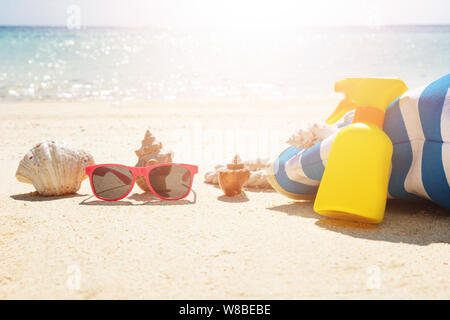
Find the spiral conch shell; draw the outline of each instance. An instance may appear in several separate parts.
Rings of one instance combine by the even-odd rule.
[[[160,163],[168,163],[172,162],[173,156],[173,152],[164,150],[161,142],[157,141],[155,137],[151,133],[148,129],[142,141],[141,148],[135,151],[135,152],[138,157],[138,161],[134,167],[143,167],[152,165]],[[136,182],[143,191],[149,191],[146,181],[141,177],[136,178]]]
[[[57,142],[50,140],[45,140],[32,148],[24,157],[20,162],[16,174],[17,181],[33,184],[39,194],[43,196],[58,196],[76,193],[80,189],[81,183],[86,177],[85,171],[85,167],[94,164],[94,159],[90,154],[82,150],[75,149],[65,142]]]

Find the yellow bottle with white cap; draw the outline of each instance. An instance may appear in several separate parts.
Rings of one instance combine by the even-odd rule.
[[[317,194],[314,205],[314,210],[321,215],[342,219],[372,223],[378,223],[382,221],[385,210],[393,145],[386,133],[382,130],[386,108],[394,100],[407,90],[405,83],[400,79],[386,78],[348,78],[335,83],[335,92],[343,92],[345,96],[331,116],[325,121],[329,124],[335,123],[350,110],[356,109],[352,124],[342,129],[335,137]]]

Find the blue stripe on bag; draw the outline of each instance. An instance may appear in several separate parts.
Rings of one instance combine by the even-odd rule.
[[[408,142],[410,140],[408,134],[405,123],[401,114],[400,108],[399,104],[400,98],[395,99],[389,106],[386,111],[383,129],[388,136],[391,140],[393,144],[400,143]]]
[[[441,118],[444,104],[448,89],[450,85],[450,74],[441,78],[427,86],[419,98],[419,113],[422,126],[426,141],[423,147],[422,168],[422,179],[425,190],[432,200],[450,209],[450,191],[443,165],[442,152]]]
[[[399,99],[392,102],[387,110],[383,129],[393,142],[392,168],[389,182],[388,191],[392,197],[406,199],[419,199],[419,197],[406,191],[404,186],[405,180],[412,164],[413,157],[412,148],[409,139],[404,121],[401,115],[399,104]]]
[[[433,201],[449,209],[450,209],[450,188],[447,181],[443,166],[442,157],[442,142],[425,141],[423,148],[422,171],[422,176],[424,187],[427,193]]]
[[[316,194],[318,186],[312,186],[303,184],[289,179],[286,173],[285,168],[285,163],[291,158],[303,149],[296,148],[295,146],[291,146],[284,151],[275,162],[273,166],[276,168],[278,167],[278,170],[274,170],[274,174],[277,181],[280,186],[287,191],[292,193],[301,194]]]
[[[419,113],[422,127],[424,132],[425,140],[442,141],[441,128],[441,117],[446,95],[450,84],[450,74],[435,81],[426,87],[419,97]]]
[[[303,153],[301,160],[301,165],[306,176],[313,180],[320,181],[324,172],[325,168],[323,164],[322,160],[320,156],[320,149],[322,142],[322,140],[316,144]]]
[[[405,190],[405,182],[406,178],[411,166],[412,162],[412,150],[410,142],[405,142],[403,143],[395,144],[394,147],[392,159],[392,169],[390,178],[389,182],[388,191],[391,196],[395,198],[408,199],[420,199],[420,197],[414,194],[410,193]]]

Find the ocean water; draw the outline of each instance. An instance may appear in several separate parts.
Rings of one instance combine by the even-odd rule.
[[[419,86],[450,72],[450,26],[402,26],[377,28],[349,27],[294,29],[165,30],[153,29],[88,28],[80,30],[52,27],[0,27],[0,101],[37,100],[62,100],[67,101],[104,100],[116,102],[154,99],[207,101],[211,99],[235,100],[256,99],[322,99],[333,95],[333,82],[342,78],[352,76],[398,76],[403,78],[409,87]]]

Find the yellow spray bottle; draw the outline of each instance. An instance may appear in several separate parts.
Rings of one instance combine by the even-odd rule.
[[[350,110],[356,109],[352,124],[342,129],[335,137],[317,194],[314,205],[314,210],[321,215],[342,219],[372,223],[380,223],[384,216],[393,146],[391,141],[382,129],[386,109],[391,102],[407,90],[405,83],[401,79],[387,78],[348,78],[335,83],[335,92],[344,92],[345,96],[332,115],[325,121],[329,124],[335,123]]]

